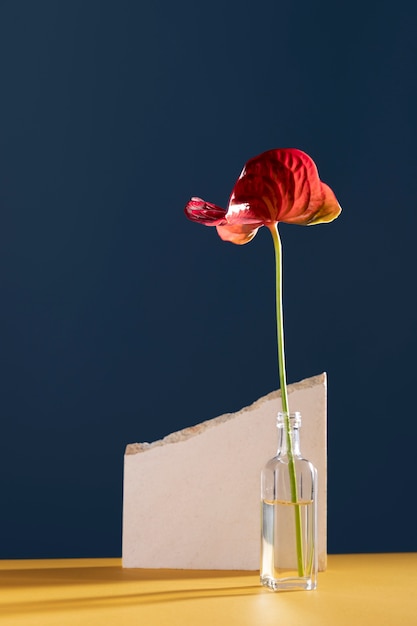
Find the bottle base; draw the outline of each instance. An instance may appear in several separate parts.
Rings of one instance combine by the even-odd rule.
[[[260,579],[261,584],[272,591],[299,590],[315,590],[317,587],[317,581],[307,577],[292,577],[276,579],[268,576],[261,576]]]

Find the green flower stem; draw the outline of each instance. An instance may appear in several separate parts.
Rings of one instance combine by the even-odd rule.
[[[283,313],[282,282],[282,251],[281,242],[278,230],[278,224],[276,223],[269,227],[273,239],[275,254],[276,276],[276,309],[278,358],[280,387],[281,393],[282,407],[284,415],[287,444],[288,466],[290,482],[291,498],[292,502],[295,503],[295,526],[298,572],[298,576],[304,576],[304,567],[302,537],[301,520],[301,510],[298,504],[298,495],[296,473],[294,458],[293,443],[290,434],[290,427],[288,395],[286,379],[285,354],[284,347]]]

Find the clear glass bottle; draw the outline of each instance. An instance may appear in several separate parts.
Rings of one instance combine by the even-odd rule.
[[[261,552],[260,575],[261,583],[274,591],[294,589],[313,590],[317,585],[317,472],[312,463],[302,457],[300,452],[299,431],[301,424],[301,415],[297,412],[291,414],[279,413],[277,421],[279,436],[278,454],[265,465],[261,477]]]

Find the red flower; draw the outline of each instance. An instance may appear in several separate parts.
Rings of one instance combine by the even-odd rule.
[[[232,191],[227,211],[199,198],[192,198],[185,208],[185,213],[190,220],[210,226],[216,226],[219,236],[224,240],[239,244],[245,244],[253,238],[261,226],[273,227],[279,222],[303,225],[308,225],[333,221],[340,213],[341,209],[333,192],[327,185],[321,182],[314,161],[305,153],[297,149],[274,149],[248,160]]]

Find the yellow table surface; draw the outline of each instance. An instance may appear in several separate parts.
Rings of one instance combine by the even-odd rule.
[[[134,626],[198,626],[239,625],[265,626],[283,624],[287,626],[374,626],[417,626],[417,554],[329,555],[328,571],[319,574],[318,590],[273,593],[259,585],[258,573],[213,571],[121,569],[121,559],[92,559],[0,561],[0,623],[9,626],[92,626],[97,625]]]

